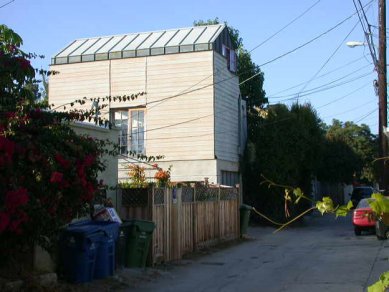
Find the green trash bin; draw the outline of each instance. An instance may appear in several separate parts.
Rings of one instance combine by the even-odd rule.
[[[145,267],[147,259],[153,232],[155,228],[155,223],[151,221],[139,220],[134,219],[132,220],[124,220],[120,228],[119,247],[119,256],[118,261],[119,265],[123,265],[126,267]]]
[[[245,234],[247,234],[248,227],[250,214],[252,209],[252,207],[248,205],[242,204],[240,207],[240,234],[241,236]]]

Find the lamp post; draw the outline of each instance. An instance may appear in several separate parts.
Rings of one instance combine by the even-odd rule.
[[[387,134],[387,78],[386,55],[386,0],[379,0],[379,49],[378,60],[376,59],[374,54],[372,54],[374,65],[378,75],[378,82],[375,83],[378,88],[379,108],[378,135],[379,144],[378,147],[378,153],[380,160],[378,161],[379,165],[379,188],[386,191],[388,185],[389,173],[385,159],[388,155],[388,141],[386,136]],[[346,45],[352,48],[359,46],[366,46],[370,43],[354,41],[346,42]],[[372,50],[371,46],[368,47],[371,49]]]

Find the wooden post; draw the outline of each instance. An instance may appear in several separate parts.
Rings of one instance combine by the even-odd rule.
[[[193,233],[193,251],[196,251],[197,249],[197,221],[196,223],[197,217],[197,210],[196,193],[196,188],[194,185],[193,190],[193,215],[192,219]]]
[[[177,190],[176,188],[176,198],[177,202],[176,205],[177,213],[177,217],[175,218],[176,222],[176,230],[177,230],[176,234],[177,250],[176,252],[179,260],[182,256],[182,246],[184,241],[182,232],[181,223],[184,218],[182,212],[182,188],[178,188]]]
[[[171,213],[170,209],[171,203],[171,198],[169,190],[166,188],[164,188],[164,198],[165,212],[164,216],[166,220],[165,221],[164,235],[165,239],[164,243],[164,255],[165,261],[170,261],[171,257],[170,255],[171,243],[170,239],[171,235],[171,222],[170,217]]]

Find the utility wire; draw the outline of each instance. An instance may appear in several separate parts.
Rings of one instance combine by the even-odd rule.
[[[377,67],[377,63],[378,63],[375,51],[374,44],[373,39],[372,41],[371,30],[370,25],[366,17],[366,15],[364,11],[364,8],[359,0],[358,1],[359,5],[360,3],[360,8],[358,8],[355,0],[353,0],[353,3],[355,7],[357,15],[358,15],[359,21],[362,27],[362,28],[366,42],[368,45],[370,52],[372,58],[375,66]],[[368,28],[366,28],[362,18],[361,14],[363,15],[366,21]]]
[[[363,120],[374,113],[379,109],[377,108],[375,108],[375,109],[362,117],[356,121],[354,122],[357,123]]]
[[[357,73],[363,69],[370,66],[371,65],[365,65],[351,72],[336,79],[326,83],[310,89],[303,92],[299,92],[300,96],[303,93],[307,93],[327,86],[344,79],[353,75]],[[272,99],[276,99],[295,96],[297,95],[297,93],[293,93],[291,94],[284,95],[278,96],[269,96],[266,98]]]
[[[356,23],[352,28],[349,33],[345,36],[337,47],[333,52],[326,60],[316,73],[310,78],[300,90],[298,94],[297,95],[297,102],[299,96],[307,87],[318,75],[324,68],[335,55],[343,45],[345,41],[351,34],[354,31],[358,24],[358,22],[356,22]]]
[[[365,74],[349,80],[336,84],[332,86],[324,87],[326,88],[315,90],[317,91],[312,91],[302,95],[299,96],[302,97],[303,97],[311,95],[317,93],[325,91],[341,86],[355,81],[370,75],[372,72]],[[280,101],[288,101],[296,99],[295,97],[294,97],[283,100]]]
[[[346,80],[342,82],[339,82],[340,81],[352,75],[353,73],[344,76],[322,85],[316,87],[305,91],[300,94],[300,97],[302,97],[323,91],[324,91],[349,83],[367,76],[373,73],[373,71],[369,71],[371,72],[368,72],[358,76],[351,79]],[[297,99],[296,94],[295,92],[294,94],[290,94],[282,96],[272,97],[267,97],[269,98],[278,99],[283,98],[287,98],[283,100],[290,100]]]
[[[366,83],[362,86],[358,88],[347,94],[333,100],[325,104],[315,108],[318,109],[319,109],[334,103],[347,97],[364,88],[370,84],[370,80],[368,83]]]
[[[277,35],[292,24],[303,16],[308,12],[322,0],[318,0],[301,14],[284,26],[279,30],[263,41],[258,45],[251,49],[249,52],[250,53],[260,47],[271,39]]]
[[[336,116],[339,116],[356,110],[362,108],[360,107],[364,107],[364,106],[373,102],[377,100],[375,98],[372,100],[370,100],[358,106],[342,112],[334,114],[332,114],[323,118],[324,119]]]
[[[16,0],[12,0],[6,3],[1,6],[0,5],[0,9],[10,4]]]
[[[376,62],[378,62],[377,54],[375,49],[373,37],[373,33],[371,31],[371,26],[366,16],[366,14],[363,6],[361,2],[361,0],[358,0],[359,5],[361,8],[361,10],[360,10],[366,23],[367,27],[367,31],[363,31],[365,32],[365,36],[370,50],[372,54],[373,60]],[[355,0],[353,0],[354,2],[355,4]],[[370,9],[370,6],[369,7]]]
[[[304,43],[293,49],[288,51],[285,53],[266,62],[259,65],[257,66],[262,67],[282,58],[304,47],[313,42],[332,31],[337,28],[350,19],[358,12],[356,12],[341,21],[334,26],[322,33],[310,40]],[[258,72],[240,83],[239,85],[241,85],[257,76],[263,72]],[[371,0],[363,7],[365,7],[370,4],[376,0]]]
[[[319,76],[316,77],[316,79],[319,79],[328,75],[352,64],[362,59],[364,59],[364,56],[362,56],[347,63]],[[269,95],[270,96],[276,96],[279,94],[289,90],[292,89],[296,88],[304,84],[306,82],[302,82],[300,83],[277,92]],[[364,68],[371,65],[372,64],[368,64],[368,65],[362,67],[356,70],[358,70]]]

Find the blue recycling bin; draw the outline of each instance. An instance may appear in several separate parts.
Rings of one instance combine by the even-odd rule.
[[[93,278],[96,279],[100,279],[108,277],[113,275],[115,266],[115,241],[111,238],[105,233],[99,237],[97,241],[97,250]]]
[[[113,222],[87,220],[70,224],[61,237],[61,257],[65,278],[69,281],[77,283],[89,282],[93,279],[99,279],[113,275],[115,264],[115,242],[118,237],[119,227],[119,223]]]
[[[99,229],[89,226],[85,226],[82,228],[73,228],[64,230],[60,238],[60,256],[63,274],[66,280],[75,283],[83,283],[92,281],[94,275],[97,251],[97,239],[101,237],[102,233]]]

